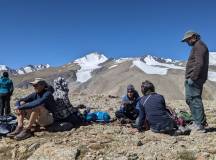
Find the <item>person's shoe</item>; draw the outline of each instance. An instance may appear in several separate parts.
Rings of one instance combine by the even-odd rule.
[[[197,126],[195,122],[193,122],[193,123],[187,126],[190,130],[196,130],[197,128]]]
[[[199,125],[195,123],[191,124],[193,125],[188,126],[191,130],[197,132],[202,133],[206,133],[206,131],[205,126],[200,124],[201,125]]]
[[[17,126],[15,130],[12,132],[7,134],[7,137],[12,138],[20,133],[23,129],[23,127],[21,127]]]
[[[33,135],[30,129],[23,129],[19,134],[14,137],[14,139],[16,139],[18,141],[26,139],[32,137],[30,136],[34,136]]]
[[[196,131],[200,133],[206,133],[207,132],[205,128],[205,126],[201,125],[197,125],[197,130]]]
[[[181,135],[190,135],[191,129],[190,128],[186,126],[184,127],[182,126],[178,126],[178,129],[180,133],[181,131]]]

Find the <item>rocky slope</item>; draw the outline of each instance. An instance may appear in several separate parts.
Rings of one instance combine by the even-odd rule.
[[[162,134],[157,134],[147,131],[143,133],[133,132],[129,126],[121,126],[116,122],[108,124],[94,124],[86,126],[81,126],[80,128],[65,132],[50,133],[45,131],[41,132],[36,132],[34,137],[18,142],[14,140],[6,138],[0,139],[0,155],[1,159],[10,160],[88,160],[156,160],[193,160],[197,159],[201,160],[208,159],[216,159],[216,133],[215,135],[216,127],[216,109],[214,101],[204,101],[206,112],[209,125],[212,129],[207,133],[193,133],[189,136],[180,136],[174,137]],[[99,110],[108,111],[113,118],[115,111],[120,104],[120,98],[109,98],[104,95],[98,95],[72,94],[71,92],[70,96],[71,102],[75,105],[83,103],[94,108],[94,110]],[[178,101],[167,101],[167,104],[175,108],[188,110],[188,108],[183,101]],[[12,105],[16,97],[26,94],[26,90],[16,90],[13,98],[12,99]]]

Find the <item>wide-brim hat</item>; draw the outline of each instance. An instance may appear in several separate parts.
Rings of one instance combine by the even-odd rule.
[[[34,81],[30,82],[29,83],[33,85],[40,84],[45,84],[46,85],[47,84],[45,79],[41,78],[35,78]]]
[[[185,42],[186,40],[194,35],[200,35],[196,32],[192,31],[189,31],[185,32],[185,33],[181,41],[181,42]]]

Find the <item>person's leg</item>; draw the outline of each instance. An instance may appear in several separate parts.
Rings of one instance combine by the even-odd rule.
[[[186,82],[185,85],[186,101],[190,108],[192,116],[194,120],[197,125],[202,125],[206,123],[206,117],[204,111],[204,109],[202,101],[202,96],[201,98],[202,93],[203,85],[196,84],[190,85]]]
[[[3,96],[0,95],[0,115],[3,115],[4,113],[4,107],[3,100]]]
[[[8,96],[5,96],[5,115],[9,115],[11,113],[10,102],[10,95],[6,95]]]
[[[115,115],[117,119],[126,118],[125,113],[124,115],[123,111],[119,110],[115,112]]]
[[[29,120],[27,127],[24,129],[18,134],[14,137],[15,139],[19,141],[19,140],[23,140],[28,138],[32,136],[33,135],[33,131],[32,133],[31,129],[33,125],[34,124],[35,124],[40,114],[41,109],[39,108],[42,106],[38,106],[40,107],[37,107],[33,109],[26,110],[27,114],[26,116],[30,115],[28,116],[30,117],[26,117],[30,119]]]
[[[39,109],[40,110],[39,115],[37,121],[37,122],[40,126],[45,127],[51,125],[54,121],[54,119],[51,113],[49,113],[49,112],[44,106],[40,106]]]
[[[33,124],[35,124],[38,117],[39,117],[40,111],[40,107],[37,107],[28,111],[30,114],[29,121],[27,127],[26,126],[27,129],[31,129]]]
[[[8,134],[7,133],[7,137],[13,137],[19,134],[23,129],[24,122],[23,124],[25,114],[24,111],[18,110],[16,110],[17,118],[17,122],[18,124],[15,130],[12,132]]]

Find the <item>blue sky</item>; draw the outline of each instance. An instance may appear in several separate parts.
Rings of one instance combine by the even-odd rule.
[[[103,53],[108,57],[116,58],[121,57],[141,56],[148,53],[157,56],[176,59],[187,59],[190,48],[185,44],[180,42],[184,32],[191,29],[199,32],[211,51],[216,51],[216,10],[216,1],[212,0],[180,0],[182,1],[174,0],[0,0],[0,64],[4,64],[14,68],[22,67],[28,64],[42,64],[47,63],[53,66],[58,66],[67,63],[88,53],[96,51]]]

